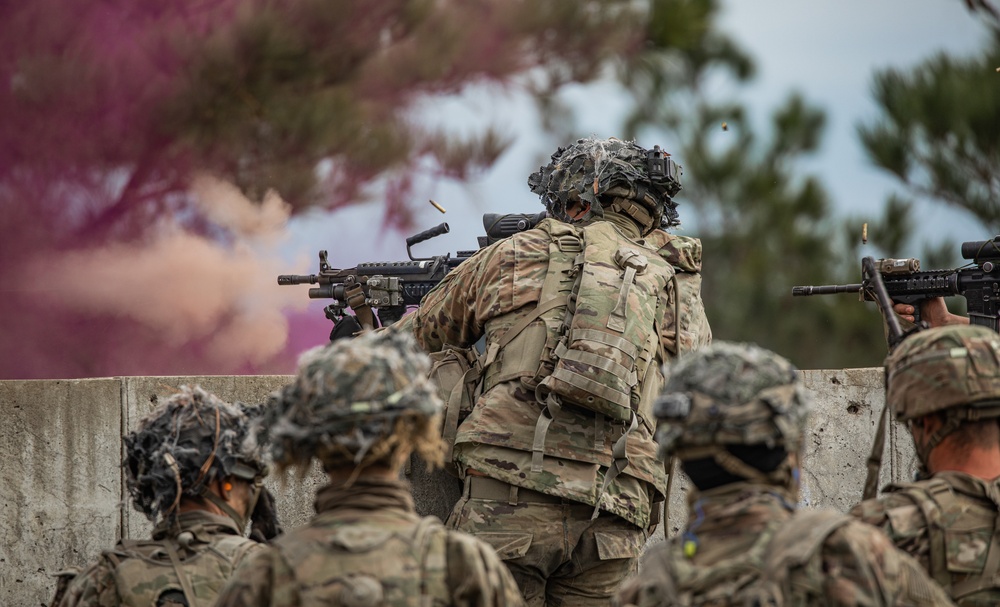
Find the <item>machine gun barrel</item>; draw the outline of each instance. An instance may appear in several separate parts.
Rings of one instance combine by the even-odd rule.
[[[279,286],[283,286],[305,284],[316,284],[319,280],[316,274],[309,275],[279,275],[277,278],[277,283]]]

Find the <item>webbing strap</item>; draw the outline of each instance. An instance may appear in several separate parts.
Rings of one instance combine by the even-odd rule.
[[[442,430],[442,436],[446,450],[444,458],[446,464],[452,461],[459,420],[460,410],[461,393],[469,383],[473,383],[479,381],[481,369],[474,366],[468,369],[452,389],[449,398]]]
[[[568,370],[564,366],[554,370],[550,377],[564,382],[587,392],[588,393],[626,409],[630,409],[630,394],[617,389]]]
[[[544,448],[545,440],[549,427],[554,419],[554,415],[561,409],[561,405],[556,397],[551,393],[546,397],[545,405],[539,415],[536,425],[532,448],[532,456],[531,471],[534,473],[540,473],[543,469],[542,465],[544,457]]]
[[[638,353],[638,347],[634,344],[626,339],[621,337],[612,335],[606,332],[592,329],[578,329],[570,331],[569,340],[570,343],[576,340],[586,340],[596,342],[613,347],[621,351],[627,355],[634,361]]]
[[[636,375],[634,371],[626,368],[610,358],[581,350],[571,350],[561,341],[556,347],[553,352],[557,358],[575,361],[607,371],[624,382],[631,387],[636,383]]]
[[[360,283],[356,283],[345,290],[345,300],[348,305],[355,313],[355,315],[363,328],[367,330],[374,330],[375,326],[375,320],[371,308],[366,302],[363,290]]]
[[[622,285],[619,292],[618,300],[610,315],[606,326],[612,330],[622,333],[626,330],[625,314],[628,296],[630,290],[637,272],[636,267],[630,265],[626,268]]]
[[[947,547],[940,509],[933,498],[930,490],[925,491],[911,487],[904,490],[903,494],[910,498],[919,508],[926,522],[929,547],[929,574],[950,596],[952,581],[947,565]]]
[[[429,560],[428,556],[429,550],[431,544],[430,539],[431,532],[435,530],[438,526],[438,519],[432,516],[421,518],[415,529],[414,536],[414,548],[420,559],[420,590],[421,594],[420,599],[420,603],[421,607],[430,607],[433,603],[433,599],[430,595],[427,588],[427,564]]]
[[[173,567],[179,580],[184,595],[186,600],[189,605],[194,605],[194,601],[195,595],[188,579],[182,570],[179,558],[172,542],[169,540],[163,543],[165,547]]]
[[[605,474],[603,483],[595,501],[595,508],[591,518],[592,521],[599,516],[601,500],[611,482],[628,466],[629,462],[627,452],[627,440],[630,434],[635,430],[638,425],[638,420],[634,412],[631,414],[631,422],[628,428],[615,443],[612,450],[613,461]]]

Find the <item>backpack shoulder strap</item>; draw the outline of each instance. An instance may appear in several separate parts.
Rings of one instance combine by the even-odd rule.
[[[937,480],[922,483],[908,483],[893,486],[894,493],[906,497],[918,508],[924,520],[929,544],[928,561],[929,572],[931,576],[947,593],[951,594],[951,577],[947,565],[947,546],[941,508],[938,500],[947,499],[944,494],[951,494],[951,487],[943,481]]]

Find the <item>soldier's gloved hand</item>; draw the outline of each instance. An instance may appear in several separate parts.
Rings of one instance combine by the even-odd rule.
[[[330,334],[330,342],[345,338],[352,338],[358,333],[362,331],[362,327],[358,320],[353,316],[348,315],[344,315],[341,319],[336,322]]]
[[[283,531],[277,516],[275,498],[268,489],[263,488],[251,516],[251,528],[250,539],[264,543],[280,535]]]

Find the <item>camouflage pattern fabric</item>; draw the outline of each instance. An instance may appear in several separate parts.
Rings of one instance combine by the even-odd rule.
[[[531,473],[532,443],[541,409],[533,390],[518,380],[500,382],[480,396],[472,412],[459,428],[454,452],[462,468],[472,468],[503,482],[595,506],[606,470],[612,463],[612,445],[621,433],[621,424],[600,423],[591,412],[567,407],[551,425],[544,443],[543,471]],[[423,300],[420,308],[390,327],[389,331],[411,331],[421,347],[435,353],[446,346],[469,347],[485,334],[488,342],[535,309],[548,269],[551,239],[541,228],[519,233],[478,253],[455,269]],[[650,526],[654,495],[665,490],[664,470],[653,437],[655,425],[648,407],[652,405],[652,398],[639,406],[646,410],[637,429],[628,436],[629,465],[610,485],[599,506],[643,528]],[[677,354],[675,306],[661,306],[659,350],[672,356]],[[656,233],[652,244],[661,244],[660,254],[686,260],[693,271],[700,256],[695,240],[684,240],[685,256],[679,253],[670,234]],[[638,230],[629,219],[610,213],[607,218],[628,237],[639,240]],[[700,302],[687,306],[690,316],[689,333],[707,325]],[[654,394],[661,384],[657,362],[643,382],[651,382],[652,390],[643,386],[643,393]],[[502,370],[506,358],[519,365],[524,353],[508,350],[497,356],[498,368]],[[689,334],[688,343],[703,344],[710,336]],[[496,329],[497,335],[488,335],[487,326]]]
[[[502,501],[464,497],[456,506],[448,523],[454,528],[474,535],[490,544],[510,570],[529,607],[557,606],[590,607],[604,607],[624,579],[635,573],[639,555],[646,539],[646,532],[620,518],[605,513],[591,521],[592,507],[577,503],[539,503],[519,500],[515,505]]]
[[[58,607],[170,607],[185,605],[189,607],[209,607],[214,605],[219,592],[234,570],[245,559],[264,547],[240,535],[235,523],[228,518],[201,511],[190,511],[178,515],[174,524],[162,523],[155,529],[152,540],[121,543],[78,576],[70,584]],[[170,558],[169,547],[176,551],[182,572],[187,578],[195,596],[186,598]]]
[[[274,462],[281,468],[292,466],[307,467],[314,456],[328,468],[364,466],[377,462],[401,465],[413,448],[427,462],[439,464],[443,447],[436,431],[426,431],[436,421],[443,405],[435,388],[427,378],[431,363],[429,357],[417,348],[411,336],[397,333],[377,332],[315,348],[302,354],[296,379],[272,396],[270,418],[264,422],[260,440],[269,442]]]
[[[381,481],[363,476],[349,488],[329,486],[319,491],[316,502],[317,514],[310,523],[278,539],[274,545],[255,555],[237,572],[219,598],[218,607],[312,607],[329,606],[362,607],[442,606],[515,607],[522,604],[517,586],[494,552],[485,544],[472,537],[445,529],[436,518],[422,519],[415,513],[407,484],[396,481]]]
[[[851,514],[883,529],[897,546],[917,559],[926,571],[947,590],[957,604],[966,607],[1000,604],[1000,584],[996,581],[1000,542],[996,529],[1000,508],[1000,480],[985,481],[960,472],[947,471],[937,473],[930,479],[909,484],[889,485],[881,497],[863,502],[852,509]]]
[[[730,454],[727,447],[765,445],[771,448],[782,448],[788,453],[798,453],[802,447],[802,440],[809,411],[809,402],[793,365],[781,356],[752,344],[717,342],[673,363],[668,370],[669,379],[653,409],[660,422],[656,436],[665,457],[675,456],[685,461],[711,457],[721,467],[732,474],[750,480],[767,481],[790,488],[797,484],[791,462],[787,461],[775,471],[766,474]]]
[[[811,510],[795,512],[789,494],[770,485],[739,483],[700,493],[691,503],[687,529],[675,538],[652,547],[644,557],[639,576],[627,582],[616,596],[614,605],[648,607],[684,606],[743,607],[747,605],[816,606],[946,606],[952,604],[941,589],[928,580],[916,561],[898,550],[878,531],[838,513]]]

